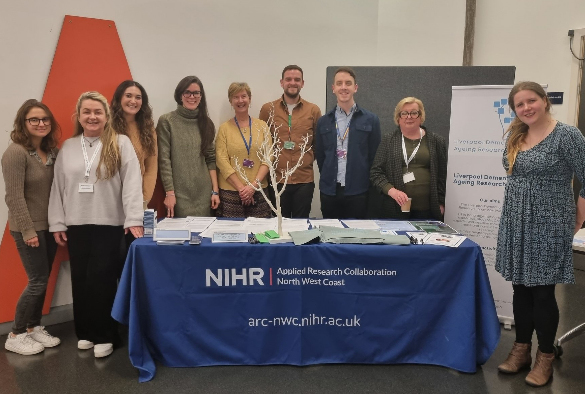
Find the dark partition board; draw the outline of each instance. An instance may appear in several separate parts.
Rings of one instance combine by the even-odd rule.
[[[495,85],[513,85],[515,77],[515,66],[488,66],[466,67],[451,66],[427,67],[388,67],[360,66],[353,68],[357,78],[358,91],[354,97],[358,105],[378,115],[381,122],[382,134],[392,131],[396,128],[393,117],[395,105],[402,99],[409,96],[420,98],[425,106],[426,118],[424,125],[430,130],[443,136],[448,140],[450,124],[450,117],[452,86]],[[332,91],[333,78],[338,66],[328,66],[327,69],[326,104],[328,112],[336,105],[336,98]],[[369,201],[368,217],[380,217],[380,203],[383,196],[378,191],[370,190]]]

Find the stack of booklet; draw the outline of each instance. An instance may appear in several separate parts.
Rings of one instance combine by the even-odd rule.
[[[156,218],[156,211],[152,209],[148,209],[144,211],[143,223],[144,231],[144,237],[153,237],[154,229],[156,226],[157,221]]]

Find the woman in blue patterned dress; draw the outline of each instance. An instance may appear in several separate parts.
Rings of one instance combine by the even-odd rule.
[[[555,296],[555,283],[575,283],[572,259],[572,240],[575,232],[581,228],[585,218],[585,189],[581,189],[576,207],[572,187],[572,181],[574,172],[583,183],[585,176],[585,139],[578,129],[554,120],[550,112],[551,104],[541,86],[533,82],[520,82],[513,87],[509,95],[509,105],[516,115],[507,132],[508,136],[503,161],[508,177],[500,223],[496,261],[496,269],[507,280],[513,283],[513,308],[516,330],[516,340],[509,356],[498,368],[503,373],[514,373],[531,366],[531,343],[533,332],[537,333],[538,349],[534,366],[526,378],[526,383],[535,386],[545,385],[553,374],[554,340],[559,320],[559,313]]]

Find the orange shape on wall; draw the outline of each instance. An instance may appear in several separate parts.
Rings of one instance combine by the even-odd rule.
[[[70,137],[73,132],[73,118],[77,100],[83,92],[93,90],[100,92],[110,101],[116,88],[122,80],[132,79],[130,71],[114,21],[70,16],[66,14],[42,100],[51,110],[62,128],[61,142]],[[0,259],[2,270],[0,277],[0,323],[13,320],[17,301],[27,283],[27,278],[13,239],[9,232],[7,223],[0,247]],[[49,312],[61,261],[69,260],[66,249],[59,247],[51,275],[43,310],[44,315]]]

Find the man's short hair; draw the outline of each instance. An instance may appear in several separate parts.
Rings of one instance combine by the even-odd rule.
[[[334,77],[335,80],[335,77],[338,73],[343,72],[347,73],[354,79],[354,83],[357,84],[357,80],[355,72],[352,68],[345,66],[341,66],[343,67],[339,67],[335,72]]]
[[[302,79],[303,77],[303,72],[302,68],[297,65],[289,65],[285,67],[282,72],[282,76],[281,79],[284,79],[284,75],[286,71],[292,70],[296,70],[300,71]]]

